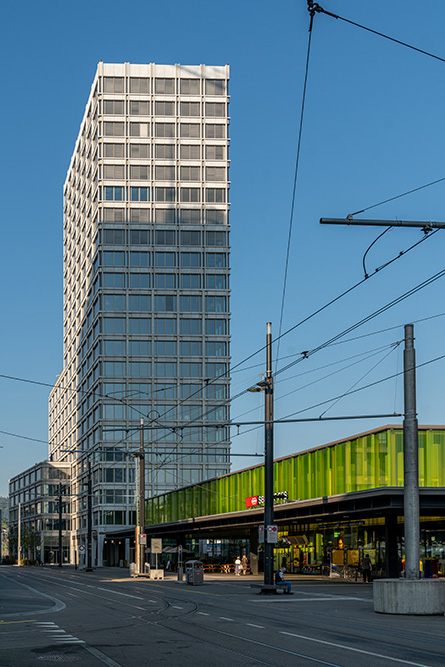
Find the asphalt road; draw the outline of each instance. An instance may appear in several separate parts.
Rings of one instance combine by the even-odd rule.
[[[179,583],[173,578],[162,581],[129,578],[127,571],[105,568],[92,573],[64,569],[3,567],[0,571],[0,667],[28,667],[53,663],[78,663],[85,667],[142,667],[146,665],[161,665],[188,667],[247,667],[256,665],[312,667],[320,664],[335,667],[383,667],[409,665],[420,667],[443,667],[445,663],[445,617],[417,617],[378,615],[373,612],[372,584],[301,581],[293,583],[294,596],[263,596],[250,586],[254,577],[208,576],[203,586],[190,586]]]

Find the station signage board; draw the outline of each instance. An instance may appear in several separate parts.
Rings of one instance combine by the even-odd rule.
[[[255,496],[245,498],[245,504],[246,508],[264,506],[265,502],[265,495],[257,495]],[[274,503],[278,503],[281,501],[288,501],[288,494],[287,490],[282,492],[274,493],[273,499]]]

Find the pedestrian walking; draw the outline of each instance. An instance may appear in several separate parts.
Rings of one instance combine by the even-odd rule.
[[[241,568],[241,561],[239,556],[238,555],[235,561],[235,576],[240,576]]]
[[[248,560],[246,555],[245,554],[242,556],[241,563],[243,574],[244,575],[248,574],[247,573],[248,565]]]
[[[362,563],[363,580],[365,584],[366,582],[370,583],[371,579],[371,575],[372,565],[369,555],[365,555],[365,556]]]

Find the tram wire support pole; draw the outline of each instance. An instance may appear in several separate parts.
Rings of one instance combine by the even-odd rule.
[[[266,343],[266,374],[264,379],[248,389],[249,392],[265,392],[265,416],[264,420],[265,432],[265,449],[264,454],[265,458],[264,471],[264,494],[265,498],[264,513],[264,588],[261,592],[270,592],[270,587],[274,582],[274,543],[268,541],[268,527],[273,525],[274,521],[274,444],[273,440],[274,434],[273,378],[272,371],[272,325],[269,321],[267,324]]]
[[[63,564],[63,559],[62,552],[63,548],[62,531],[62,485],[59,481],[58,508],[58,538],[59,556],[59,560],[58,567],[62,568]]]
[[[92,479],[91,462],[88,458],[87,471],[88,471],[87,486],[87,566],[85,569],[86,572],[93,572],[92,561]]]
[[[273,440],[274,432],[273,378],[272,373],[272,326],[270,322],[267,323],[266,346],[266,366],[265,389],[265,470],[264,474],[265,484],[264,536],[265,541],[264,546],[265,559],[264,566],[264,585],[272,585],[274,581],[274,543],[268,542],[268,526],[272,526],[274,522],[274,508],[273,504],[274,484],[274,444]]]
[[[403,431],[404,453],[404,523],[405,545],[405,573],[406,579],[419,579],[419,559],[420,555],[419,548],[420,533],[419,520],[419,490],[418,467],[418,424],[416,408],[416,366],[413,329],[413,324],[406,324],[405,329],[404,374],[404,412]]]
[[[143,575],[145,567],[145,549],[146,545],[141,543],[141,535],[145,535],[145,464],[144,441],[144,420],[141,416],[140,423],[140,445],[139,452],[133,455],[138,459],[138,469],[137,508],[137,521],[135,531],[135,543],[136,571],[139,575]]]
[[[18,566],[21,566],[21,502],[19,502],[18,507],[18,538],[17,547],[18,559],[17,557],[18,562]]]

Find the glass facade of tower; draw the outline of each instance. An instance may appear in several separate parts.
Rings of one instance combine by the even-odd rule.
[[[228,67],[113,64],[99,63],[64,186],[64,368],[50,396],[50,457],[73,462],[72,491],[73,546],[85,543],[87,524],[87,469],[90,462],[93,493],[93,563],[101,565],[102,547],[100,536],[105,525],[132,526],[135,522],[135,460],[131,455],[140,445],[140,417],[145,417],[146,497],[229,472],[229,434],[226,425],[229,418],[229,252]]]

